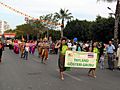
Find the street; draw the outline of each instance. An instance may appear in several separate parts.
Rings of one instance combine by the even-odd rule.
[[[65,80],[63,81],[59,79],[59,75],[57,63],[58,57],[58,55],[54,55],[54,54],[49,55],[49,58],[46,65],[43,64],[42,65],[40,57],[39,59],[36,52],[35,55],[30,55],[29,53],[29,57],[28,60],[26,60],[22,58],[19,57],[21,56],[16,54],[11,50],[10,50],[7,48],[5,48],[5,50],[3,53],[2,59],[2,63],[0,65],[0,90],[120,90],[119,82],[120,78],[120,71],[116,70],[115,71],[111,71],[107,69],[103,70],[97,69],[97,78],[94,78],[87,76],[88,69],[84,69],[74,68],[73,67],[71,71],[66,71],[65,74]]]

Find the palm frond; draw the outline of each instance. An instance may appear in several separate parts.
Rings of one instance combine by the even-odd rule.
[[[64,15],[65,14],[65,10],[61,9],[60,12],[61,15]]]
[[[63,24],[64,20],[71,20],[69,19],[73,18],[72,14],[71,12],[70,14],[68,9],[60,9],[59,13],[56,12],[54,16],[55,17],[57,17],[60,21],[61,19]]]
[[[68,13],[67,16],[73,15],[72,14],[72,13]]]
[[[68,8],[66,11],[65,9],[65,13],[68,13],[69,12]]]

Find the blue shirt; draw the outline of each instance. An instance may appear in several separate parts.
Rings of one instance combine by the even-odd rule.
[[[111,55],[114,51],[115,47],[114,45],[109,45],[106,49],[107,53],[111,53]]]
[[[81,51],[81,47],[78,47],[78,51]]]

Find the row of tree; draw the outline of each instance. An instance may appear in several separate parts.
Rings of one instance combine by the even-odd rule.
[[[95,21],[79,20],[78,19],[74,20],[68,21],[63,31],[64,35],[65,36],[70,39],[72,39],[76,37],[79,38],[77,39],[83,41],[92,40],[102,41],[104,42],[112,39],[114,35],[114,25],[115,19],[112,17],[106,18],[100,17],[102,16],[97,16],[96,20]],[[15,30],[10,30],[5,32],[11,32],[11,33],[15,32],[17,34],[17,38],[21,38],[23,34],[23,36],[27,39],[27,35],[29,35],[29,39],[36,39],[41,37],[42,38],[46,35],[53,37],[53,41],[54,40],[60,39],[61,35],[59,30],[55,30],[55,27],[51,26],[49,26],[49,29],[44,26],[47,26],[42,24],[38,21],[35,21],[35,22],[31,24],[32,23],[29,23],[17,26]],[[120,34],[119,37],[120,39]]]
[[[64,30],[64,36],[69,37],[67,38],[74,39],[72,38],[76,37],[80,40],[84,41],[89,40],[94,40],[101,41],[105,42],[112,39],[114,35],[114,21],[115,21],[113,17],[106,18],[100,17],[102,16],[97,16],[96,20],[95,21],[79,20],[77,19],[67,23],[67,24]],[[120,38],[120,35],[119,36]]]
[[[63,35],[69,38],[70,39],[74,39],[72,38],[77,37],[79,41],[80,40],[84,41],[89,40],[93,40],[104,41],[104,42],[109,40],[113,38],[114,34],[114,27],[115,19],[112,17],[106,18],[100,17],[102,16],[97,16],[96,20],[94,21],[81,20],[75,19],[77,20],[71,20],[73,17],[71,13],[69,13],[69,10],[61,9],[60,9],[59,13],[49,14],[41,16],[40,15],[40,20],[36,20],[30,19],[32,20],[27,20],[26,24],[21,25],[17,26],[15,30],[9,30],[5,32],[15,32],[17,34],[17,38],[21,38],[23,36],[27,39],[35,39],[42,38],[46,35],[47,37],[52,36],[54,40],[61,39],[59,38],[64,36]],[[59,27],[61,27],[61,34],[59,30],[58,32],[57,26],[59,25],[57,25],[60,20],[61,22]],[[64,24],[65,20],[68,20],[66,27]],[[52,21],[52,25],[51,23]]]

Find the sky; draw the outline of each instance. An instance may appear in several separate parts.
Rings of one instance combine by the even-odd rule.
[[[96,16],[99,15],[103,17],[108,17],[111,12],[113,13],[115,11],[116,3],[116,2],[109,3],[100,1],[101,2],[97,2],[97,0],[0,0],[0,2],[2,2],[12,7],[29,15],[36,18],[40,18],[38,17],[40,16],[52,13],[59,12],[60,9],[69,9],[69,13],[70,11],[74,17],[74,19],[85,20],[85,19],[91,21],[95,20]],[[1,5],[0,6],[0,20],[2,20],[7,21],[12,29],[13,29],[18,25],[24,24],[25,22],[25,16],[23,16],[10,10],[6,8]],[[110,7],[113,11],[113,12],[107,9],[107,7]]]

